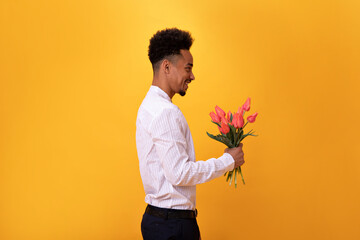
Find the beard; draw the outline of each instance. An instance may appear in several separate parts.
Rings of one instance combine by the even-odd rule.
[[[184,85],[184,89],[182,89],[179,91],[179,95],[181,96],[185,96],[186,94],[186,92],[185,87],[187,90],[188,87]],[[186,81],[190,81],[191,83],[191,80],[189,79],[187,79],[184,84],[186,84]]]
[[[186,94],[187,93],[183,90],[180,90],[179,93],[180,96],[185,96]]]

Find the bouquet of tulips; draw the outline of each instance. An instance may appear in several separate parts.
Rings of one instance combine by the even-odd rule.
[[[238,147],[240,143],[245,137],[250,136],[256,136],[253,130],[250,130],[248,133],[244,134],[244,127],[249,123],[254,123],[258,114],[257,112],[247,117],[247,121],[244,125],[244,118],[245,112],[250,111],[250,103],[251,99],[249,97],[244,104],[240,107],[236,113],[233,113],[230,111],[226,114],[220,107],[216,106],[215,108],[215,112],[211,112],[210,115],[212,122],[218,126],[220,132],[221,133],[215,136],[207,132],[208,136],[220,142],[224,143],[227,147],[231,148]],[[224,174],[227,178],[226,181],[230,181],[229,185],[231,185],[233,178],[235,183],[235,189],[237,186],[237,174],[240,174],[242,179],[243,185],[245,182],[242,174],[241,167],[237,167],[237,168]]]

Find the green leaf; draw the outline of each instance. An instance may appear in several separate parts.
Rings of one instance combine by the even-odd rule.
[[[221,140],[221,142],[222,142],[230,148],[233,148],[234,147],[230,140],[227,136],[222,135],[218,135]]]
[[[251,130],[249,132],[241,137],[240,142],[246,137],[249,136],[259,136],[257,135],[252,134],[255,132],[252,130]]]
[[[236,145],[237,147],[242,140],[243,138],[243,130],[242,127],[239,131],[239,135],[238,139],[236,143]]]
[[[229,171],[227,177],[226,181],[227,183],[229,179],[231,174],[230,173]]]
[[[232,134],[232,144],[235,146],[237,136],[236,129],[235,127],[230,124],[228,124],[230,128],[231,131],[230,131]]]
[[[213,123],[220,127],[222,126],[220,124],[213,121],[210,121]]]
[[[235,133],[234,146],[237,147],[239,146],[239,140],[241,136],[241,132],[240,129],[236,129],[235,127]]]
[[[229,141],[222,137],[222,135],[219,135],[215,136],[207,132],[207,135],[211,138],[224,144],[228,146],[229,147],[230,147],[229,145]]]
[[[233,140],[232,137],[233,139],[232,135],[231,130],[225,135],[227,139],[228,139],[231,144],[232,144]]]

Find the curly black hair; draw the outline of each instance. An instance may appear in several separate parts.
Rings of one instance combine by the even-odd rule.
[[[148,55],[153,68],[155,71],[158,67],[157,63],[167,57],[171,57],[173,55],[180,55],[180,49],[189,50],[194,40],[191,35],[190,32],[177,29],[178,28],[169,28],[159,31],[155,34],[153,36],[150,40],[148,51]]]

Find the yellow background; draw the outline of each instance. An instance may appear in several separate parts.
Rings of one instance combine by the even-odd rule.
[[[195,79],[184,98],[177,96],[172,100],[183,110],[193,135],[197,160],[221,156],[224,146],[207,137],[205,131],[217,132],[208,115],[215,105],[234,111],[250,96],[252,100],[251,113],[258,110],[259,116],[253,127],[260,136],[244,140],[245,162],[243,169],[246,185],[235,188],[227,185],[223,177],[198,186],[197,205],[199,212],[198,220],[203,239],[360,239],[360,146],[359,142],[360,48],[360,2],[356,0],[315,1],[311,0],[281,1],[275,0],[185,1],[25,1],[1,0],[0,8],[0,240],[83,240],[141,239],[140,224],[145,205],[135,144],[135,122],[137,110],[151,83],[152,71],[147,55],[148,40],[157,30],[174,26],[191,31],[195,39],[192,49]]]

